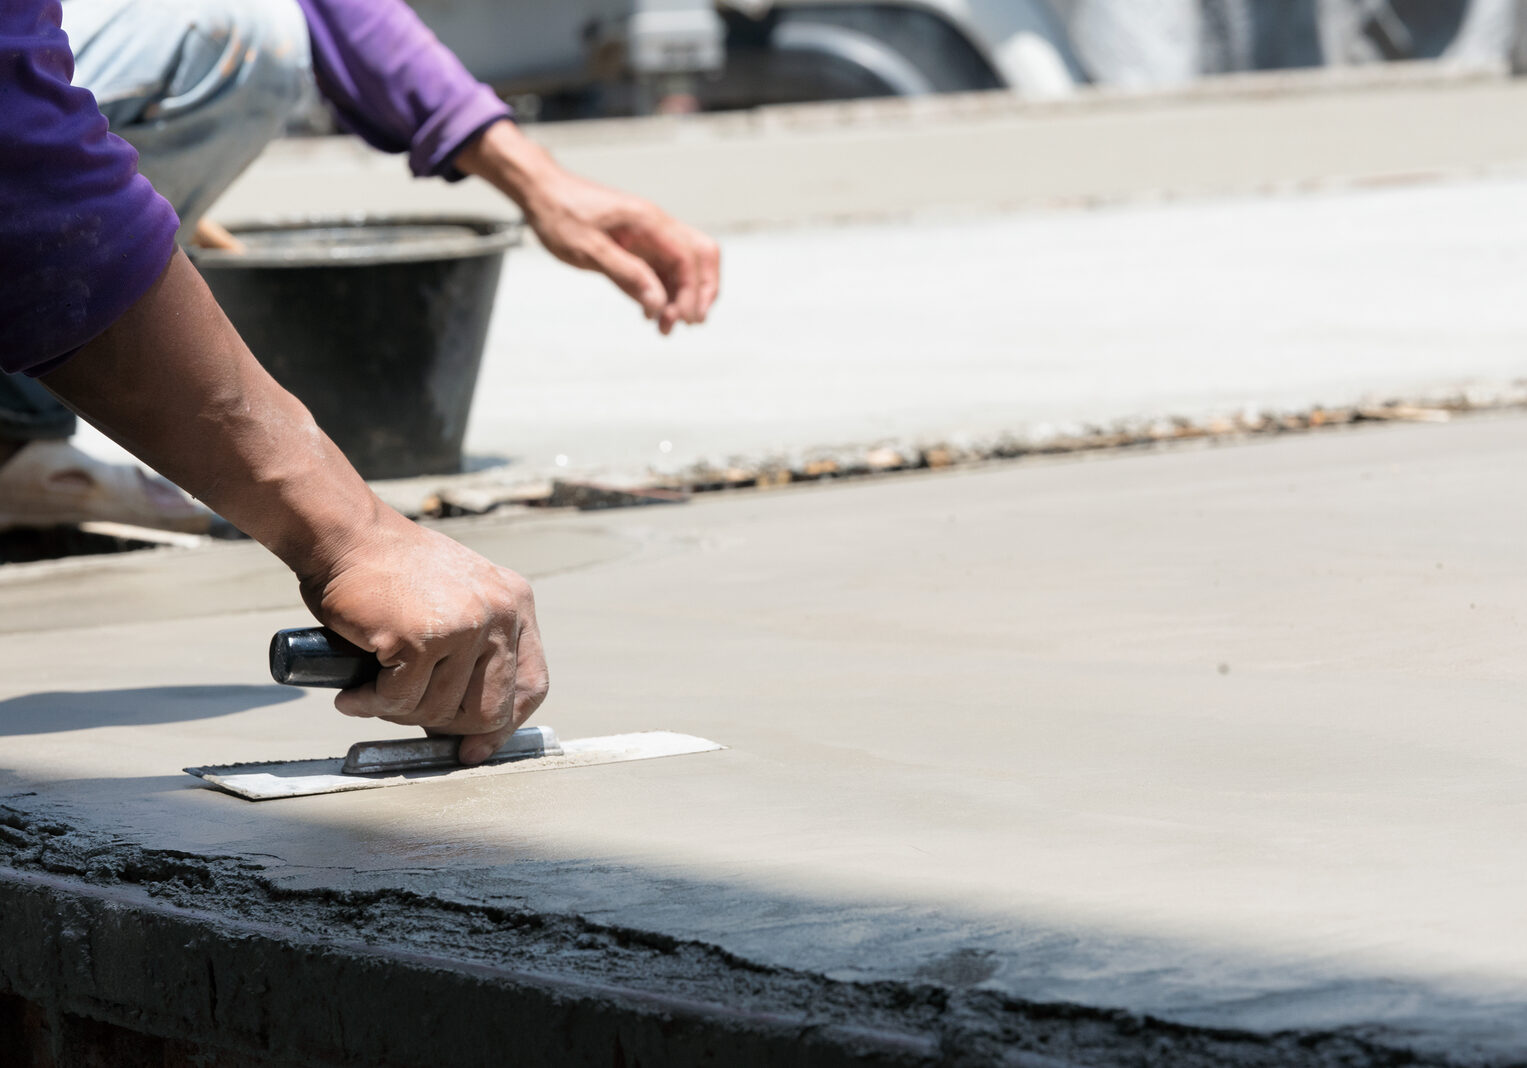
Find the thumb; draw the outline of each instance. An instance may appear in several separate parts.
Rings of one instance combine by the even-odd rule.
[[[667,303],[666,291],[656,272],[641,258],[623,248],[612,240],[602,235],[590,252],[595,268],[607,276],[623,291],[640,305],[648,319],[656,318]]]

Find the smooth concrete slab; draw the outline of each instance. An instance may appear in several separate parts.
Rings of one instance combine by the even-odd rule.
[[[509,255],[467,440],[474,462],[509,462],[509,478],[572,472],[625,474],[884,440],[1040,435],[1059,424],[1349,403],[1374,393],[1414,395],[1516,378],[1527,309],[1513,282],[1527,271],[1526,80],[1418,64],[1213,79],[1184,90],[1144,94],[1090,89],[1067,101],[1025,102],[1005,93],[765,109],[739,114],[527,126],[575,171],[652,198],[678,216],[724,235],[724,293],[706,327],[661,340],[610,284],[527,250]],[[402,161],[343,138],[278,142],[229,192],[213,213],[227,223],[257,217],[369,211],[515,213],[512,204],[482,182],[412,181]],[[88,428],[80,443],[103,456],[126,456]]]
[[[1043,438],[1070,428],[1132,420],[1285,410],[1480,390],[1484,396],[1522,376],[1527,314],[1518,279],[1527,276],[1527,180],[1499,180],[1277,199],[1125,207],[1079,213],[1015,215],[734,235],[725,241],[725,288],[709,323],[665,339],[603,278],[571,270],[542,252],[515,252],[507,262],[466,437],[473,463],[502,463],[506,479],[587,473],[618,476],[678,470],[696,462],[798,457],[824,447]],[[80,438],[93,452],[126,457],[88,428]]]
[[[1168,1044],[1207,1029],[1242,1029],[1244,1042],[1298,1040],[1281,1055],[1216,1063],[1312,1063],[1320,1035],[1362,1041],[1349,1063],[1386,1063],[1410,1050],[1425,1064],[1509,1064],[1527,1059],[1527,928],[1520,843],[1527,806],[1521,466],[1527,419],[1492,417],[1434,426],[1337,431],[1261,444],[1046,462],[703,500],[683,508],[465,525],[461,537],[508,564],[534,559],[554,692],[539,718],[569,737],[662,727],[719,740],[725,753],[254,804],[213,792],[178,772],[184,764],[334,755],[365,731],[314,694],[295,696],[262,681],[264,644],[273,628],[302,621],[296,597],[176,616],[161,609],[193,555],[77,565],[29,587],[29,624],[0,638],[0,805],[92,838],[85,879],[127,885],[110,858],[129,848],[224,865],[223,886],[253,885],[338,924],[359,908],[378,947],[435,945],[412,919],[434,906],[581,921],[674,942],[646,981],[655,992],[676,984],[682,946],[708,947],[755,978],[711,997],[742,1009],[782,973],[860,991],[900,990],[908,1030],[942,1014],[920,991],[942,989],[978,1016],[982,998],[1125,1010],[1182,1025]],[[571,533],[625,550],[557,567],[554,548]],[[1073,1055],[1066,1064],[1141,1063],[1126,1042],[1107,1057]],[[44,845],[25,855],[0,843],[9,869],[45,863]],[[548,972],[592,959],[583,951],[535,958]],[[81,626],[74,599],[103,605],[100,625]],[[1059,1063],[1003,1058],[989,1049],[968,1063]],[[823,1020],[854,1015],[821,998]]]
[[[1527,181],[1501,181],[1267,200],[1243,200],[733,236],[725,242],[725,290],[706,326],[665,339],[646,328],[606,282],[532,254],[508,265],[468,434],[470,452],[513,460],[512,472],[676,470],[690,463],[808,455],[814,447],[1038,439],[1069,429],[1129,420],[1304,409],[1396,397],[1408,400],[1510,382],[1523,376],[1527,312],[1517,281],[1527,275]]]

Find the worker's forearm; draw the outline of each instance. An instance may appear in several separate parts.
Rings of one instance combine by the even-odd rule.
[[[490,125],[456,155],[454,162],[459,171],[488,181],[511,198],[530,217],[537,209],[537,200],[547,186],[566,174],[547,151],[527,138],[515,123],[505,120]]]
[[[121,319],[64,365],[43,378],[44,383],[90,422],[275,552],[304,579],[335,565],[374,529],[383,507],[302,405],[275,382],[251,355],[187,259],[178,252],[160,279]]]

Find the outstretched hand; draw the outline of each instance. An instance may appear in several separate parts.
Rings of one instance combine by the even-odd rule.
[[[550,252],[573,266],[602,272],[635,301],[666,336],[677,322],[702,324],[719,290],[719,249],[708,237],[667,215],[650,202],[608,189],[565,172],[526,204],[527,221]]]
[[[516,201],[544,246],[565,263],[605,274],[636,302],[666,336],[678,322],[703,323],[719,291],[720,256],[718,246],[709,237],[671,217],[649,201],[601,186],[561,169],[550,156],[525,138],[511,122],[493,124],[455,158],[460,170],[486,178]]]

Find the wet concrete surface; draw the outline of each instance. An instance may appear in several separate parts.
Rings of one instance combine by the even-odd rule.
[[[1518,377],[1527,310],[1516,281],[1527,271],[1526,82],[1415,66],[1232,79],[1162,96],[1083,92],[1075,101],[1024,104],[1006,94],[779,109],[733,115],[527,127],[578,173],[651,197],[675,214],[722,235],[724,288],[708,324],[661,339],[611,284],[527,247],[507,259],[465,446],[475,462],[509,463],[511,473],[635,472],[881,441],[1039,435],[1077,423],[1345,404],[1393,395],[1405,399]],[[400,161],[343,139],[279,142],[216,206],[222,222],[326,212],[513,212],[513,206],[483,183],[413,182]],[[80,443],[106,457],[124,455],[88,428]]]
[[[606,279],[570,269],[539,250],[513,250],[506,261],[465,442],[473,463],[506,464],[505,478],[679,471],[692,463],[801,457],[823,447],[902,443],[979,443],[1011,435],[1030,441],[1116,421],[1292,410],[1494,389],[1519,378],[1527,312],[1517,280],[1527,274],[1527,180],[1495,180],[1289,198],[1128,206],[1085,212],[1012,215],[732,235],[724,239],[725,288],[707,325],[660,338]],[[80,442],[100,455],[126,456],[88,428]]]
[[[314,693],[296,697],[262,679],[268,634],[304,620],[295,592],[247,546],[13,570],[0,585],[8,631],[0,641],[0,923],[88,933],[98,955],[158,954],[177,967],[293,968],[302,981],[244,989],[291,1026],[225,1019],[227,1033],[276,1060],[348,1048],[320,1024],[339,1004],[396,1041],[394,1061],[412,1064],[393,1005],[319,987],[355,968],[495,1011],[553,1045],[580,1011],[616,1022],[558,1053],[572,1063],[609,1063],[610,1037],[680,1064],[725,1047],[735,1063],[836,1062],[1042,1064],[1511,1064],[1527,1062],[1527,926],[1519,858],[1527,791],[1520,465],[1527,419],[1495,416],[1441,425],[1338,431],[1271,443],[1050,461],[701,500],[681,508],[457,524],[448,530],[535,578],[554,691],[539,718],[569,737],[660,727],[716,739],[728,751],[666,760],[253,804],[201,788],[182,765],[335,755],[361,734]],[[33,999],[67,994],[109,1011],[101,967],[73,969],[56,939],[7,933],[0,982]],[[176,986],[175,1017],[218,1029],[202,979]],[[664,1046],[663,1018],[697,1045]],[[540,1031],[512,1012],[543,1004]]]
[[[1527,181],[1504,180],[1280,199],[1236,200],[737,235],[724,240],[724,290],[706,326],[661,339],[621,306],[608,281],[570,271],[543,255],[510,256],[467,435],[470,453],[507,458],[529,473],[567,470],[675,470],[698,460],[797,456],[815,447],[893,442],[980,442],[1011,434],[1023,441],[1129,419],[1289,410],[1394,397],[1409,399],[1520,378],[1527,311],[1515,288],[1527,271]]]

